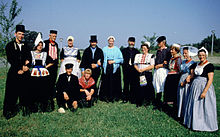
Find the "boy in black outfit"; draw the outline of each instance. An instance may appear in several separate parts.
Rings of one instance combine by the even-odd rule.
[[[58,111],[60,113],[65,113],[65,109],[68,108],[75,110],[76,110],[78,106],[78,102],[80,94],[80,91],[78,77],[72,74],[71,73],[73,69],[73,64],[67,64],[65,65],[66,73],[64,73],[59,76],[58,81],[56,85],[57,93],[57,103],[59,108]]]

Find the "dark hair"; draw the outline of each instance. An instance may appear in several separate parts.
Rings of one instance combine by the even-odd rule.
[[[33,50],[36,50],[40,43],[43,45],[43,42],[41,40],[36,47],[35,45],[33,48]]]
[[[206,51],[203,49],[202,49],[198,51],[198,55],[200,52],[204,52],[206,55]]]
[[[186,47],[183,47],[183,50],[188,50],[190,48]]]
[[[142,43],[141,48],[144,46],[146,46],[149,52],[150,48],[147,44],[143,44]]]

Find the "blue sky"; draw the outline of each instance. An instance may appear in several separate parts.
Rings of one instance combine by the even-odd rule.
[[[49,29],[54,29],[58,30],[58,36],[57,41],[60,46],[59,38],[64,38],[63,46],[66,45],[66,38],[70,35],[74,36],[75,40],[74,45],[79,48],[86,48],[89,43],[90,35],[95,34],[98,36],[99,46],[102,47],[107,46],[107,37],[111,35],[116,37],[115,45],[119,47],[122,46],[127,46],[127,40],[130,35],[136,37],[136,46],[139,48],[144,35],[148,36],[152,36],[154,32],[158,35],[165,35],[167,38],[168,44],[177,43],[184,44],[201,42],[201,40],[211,34],[211,30],[215,29],[216,36],[220,37],[220,15],[219,17],[220,9],[220,0],[142,0],[64,0],[17,0],[19,5],[22,6],[22,12],[19,17],[28,30],[32,30],[43,33],[43,39],[47,39],[49,34]]]

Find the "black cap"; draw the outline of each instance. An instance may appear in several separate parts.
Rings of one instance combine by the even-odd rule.
[[[16,32],[20,31],[21,32],[25,32],[25,26],[23,25],[16,25]]]
[[[91,35],[90,38],[90,42],[97,42],[97,36],[95,35]]]
[[[65,68],[68,69],[73,68],[73,64],[69,63],[67,64],[65,64]]]
[[[163,41],[164,40],[166,40],[166,37],[164,36],[160,36],[156,41],[159,43]]]
[[[135,37],[129,37],[128,41],[136,42],[135,41]]]
[[[50,33],[57,34],[57,31],[55,30],[50,30]]]

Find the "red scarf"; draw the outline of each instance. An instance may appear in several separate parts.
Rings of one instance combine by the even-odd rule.
[[[81,85],[83,89],[87,89],[94,85],[95,83],[94,79],[91,77],[90,77],[88,81],[86,80],[84,76],[82,76],[79,80],[79,84]]]

